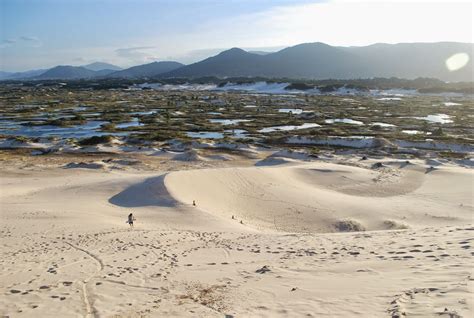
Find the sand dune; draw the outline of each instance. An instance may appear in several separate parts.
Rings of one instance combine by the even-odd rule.
[[[64,169],[64,164],[53,167],[3,167],[0,182],[0,237],[2,244],[0,263],[0,315],[11,317],[375,317],[471,317],[473,310],[472,291],[473,285],[472,256],[473,171],[444,163],[431,170],[424,162],[404,162],[384,160],[381,168],[372,168],[373,161],[347,160],[341,163],[311,162],[292,159],[277,165],[254,166],[256,160],[246,163],[246,167],[202,168],[198,163],[182,171],[144,171],[140,164],[124,169]],[[129,229],[124,220],[131,211],[137,218],[134,230]]]
[[[448,224],[461,224],[469,220],[471,211],[460,205],[469,205],[472,200],[472,190],[470,183],[474,175],[470,172],[449,171],[426,173],[426,168],[419,165],[409,165],[402,168],[390,164],[380,169],[374,169],[323,163],[310,163],[290,166],[214,169],[174,172],[165,176],[165,184],[170,194],[177,200],[184,203],[189,203],[196,199],[200,210],[228,219],[233,216],[250,226],[260,229],[291,232],[332,232],[352,229],[343,225],[352,224],[358,229],[374,230],[393,229],[397,223],[412,227],[437,223],[437,217],[445,218]],[[453,216],[446,219],[446,210]]]

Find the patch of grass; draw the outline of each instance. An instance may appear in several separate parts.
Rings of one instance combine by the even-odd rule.
[[[441,152],[439,153],[440,157],[444,158],[455,159],[466,159],[468,156],[468,154],[464,153],[446,152]]]
[[[109,135],[105,135],[101,136],[93,136],[89,138],[82,139],[78,141],[78,144],[82,146],[95,145],[99,144],[108,143],[112,141],[113,139],[113,137]]]

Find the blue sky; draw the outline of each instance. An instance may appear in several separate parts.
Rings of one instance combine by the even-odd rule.
[[[321,41],[334,45],[363,45],[379,42],[395,43],[400,42],[412,42],[455,41],[472,42],[472,3],[467,1],[456,3],[446,1],[434,4],[427,1],[416,3],[412,1],[362,1],[339,0],[335,1],[277,0],[166,0],[0,0],[0,70],[17,71],[54,66],[60,64],[80,65],[95,61],[107,61],[124,67],[159,60],[177,60],[187,64],[231,47],[274,50],[286,46],[300,43]]]

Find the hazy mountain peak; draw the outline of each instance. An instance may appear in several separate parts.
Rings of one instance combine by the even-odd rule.
[[[183,66],[184,64],[174,61],[153,61],[153,62],[146,64],[143,65],[166,65],[164,64],[173,65],[173,64],[176,65]]]
[[[328,47],[328,48],[332,47],[331,45],[321,42],[309,42],[307,43],[302,43],[291,47],[294,47],[292,48],[305,47]]]
[[[224,56],[229,57],[246,55],[247,54],[252,54],[240,48],[235,47],[224,51],[223,51],[216,56]]]
[[[261,51],[248,51],[248,53],[260,55],[267,55],[275,52]]]
[[[108,70],[112,70],[117,71],[122,70],[122,68],[118,66],[109,63],[101,62],[95,62],[85,65],[81,66],[83,67],[90,70],[95,71]]]
[[[136,66],[109,74],[108,77],[121,78],[129,78],[152,77],[157,76],[163,73],[169,72],[184,66],[185,65],[178,62],[172,61],[156,61],[150,63]]]
[[[294,51],[292,52],[301,51],[305,51],[326,50],[330,50],[335,49],[337,48],[321,42],[314,42],[312,43],[304,43],[289,47],[286,48],[279,51],[279,52]]]
[[[42,74],[37,77],[37,79],[71,79],[90,78],[96,76],[96,72],[83,67],[78,66],[64,65],[59,65],[48,70]]]

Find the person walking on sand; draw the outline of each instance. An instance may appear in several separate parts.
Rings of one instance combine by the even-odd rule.
[[[135,227],[134,226],[134,220],[136,220],[133,215],[133,213],[130,213],[128,216],[127,224],[128,222],[131,228]]]

